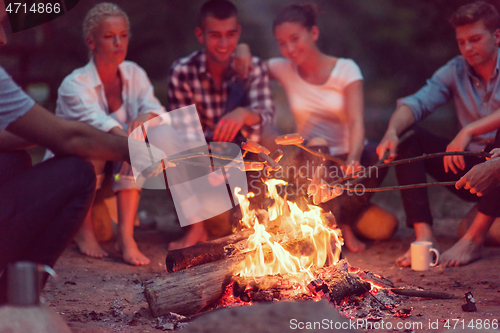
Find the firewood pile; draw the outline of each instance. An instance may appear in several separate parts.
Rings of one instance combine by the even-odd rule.
[[[317,269],[313,278],[308,278],[306,291],[301,286],[304,282],[291,275],[281,274],[256,278],[234,275],[235,270],[247,254],[234,250],[243,235],[248,235],[249,230],[214,241],[200,242],[192,247],[168,252],[167,265],[170,271],[163,276],[145,282],[145,295],[153,315],[159,317],[175,313],[186,316],[190,316],[223,307],[246,306],[261,302],[275,302],[283,300],[293,300],[297,301],[326,299],[347,318],[379,319],[391,315],[403,316],[409,314],[409,310],[395,310],[404,297],[394,294],[389,290],[395,287],[391,281],[372,273],[351,268],[345,260],[340,260],[337,264]],[[193,258],[189,264],[186,258]],[[207,250],[203,256],[201,249]]]

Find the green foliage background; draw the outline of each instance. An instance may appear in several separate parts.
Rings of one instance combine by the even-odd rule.
[[[447,20],[456,7],[471,1],[456,0],[318,0],[320,37],[319,46],[325,52],[335,56],[352,58],[359,64],[365,78],[366,105],[392,107],[396,98],[415,92],[434,71],[458,53],[453,30]],[[76,8],[60,18],[35,28],[9,36],[10,42],[0,53],[0,62],[22,86],[35,82],[46,82],[51,88],[51,95],[47,106],[53,106],[59,84],[65,76],[88,61],[87,51],[82,37],[81,26],[86,13],[98,0],[81,0]],[[136,62],[146,70],[156,87],[156,94],[165,102],[166,90],[165,82],[168,70],[174,60],[200,48],[194,36],[197,13],[203,0],[117,0],[118,4],[130,15],[132,36],[127,58]],[[266,58],[280,55],[271,31],[272,19],[280,9],[292,2],[283,0],[234,0],[239,9],[243,31],[241,40],[249,44],[256,55]],[[498,9],[500,0],[491,1]]]

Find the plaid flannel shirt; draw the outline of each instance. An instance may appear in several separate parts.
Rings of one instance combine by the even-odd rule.
[[[202,126],[201,130],[197,124],[196,115],[183,112],[182,119],[172,116],[173,125],[183,137],[187,141],[211,140],[212,134],[220,118],[224,115],[226,108],[226,102],[229,92],[230,85],[238,79],[231,65],[223,81],[221,89],[216,88],[211,75],[207,70],[205,50],[200,50],[174,62],[169,72],[168,87],[168,110],[174,110],[188,105],[195,104]],[[244,127],[241,132],[244,136],[259,141],[261,126],[267,124],[273,124],[275,111],[269,81],[268,71],[263,62],[257,57],[252,58],[253,69],[244,83],[247,103],[246,107],[261,115],[262,122],[250,127]],[[200,138],[198,133],[204,133],[205,138]]]

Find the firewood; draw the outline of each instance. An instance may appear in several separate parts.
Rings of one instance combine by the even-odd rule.
[[[211,241],[198,242],[197,244],[186,248],[175,250],[167,251],[166,262],[167,271],[171,273],[173,272],[180,271],[187,268],[196,266],[220,260],[226,258],[226,252],[223,248],[229,244],[236,243],[243,240],[246,240],[255,231],[252,229],[246,229],[237,233]]]
[[[368,292],[371,288],[370,283],[362,280],[356,275],[348,272],[348,263],[344,260],[340,260],[335,266],[325,267],[319,270],[318,271],[318,275],[323,281],[327,285],[330,296],[330,300],[338,304],[346,297],[354,295],[358,296]]]
[[[435,299],[453,299],[460,298],[460,297],[453,294],[446,293],[442,292],[429,291],[425,290],[415,290],[407,289],[391,288],[390,291],[396,294],[405,296],[414,297],[430,298]]]
[[[251,277],[243,277],[237,276],[233,277],[233,295],[246,302],[252,301],[253,302],[272,301],[284,299],[302,299],[313,298],[313,293],[305,293],[299,290],[294,282],[293,276],[285,274],[283,275],[278,275],[262,277],[255,279]],[[322,292],[321,296],[328,293],[330,300],[338,304],[347,297],[354,295],[358,296],[368,292],[371,288],[370,283],[362,281],[357,275],[349,272],[345,261],[343,260],[334,266],[321,268],[317,272],[321,279],[315,280],[324,285],[315,289]]]
[[[193,267],[235,256],[247,251],[247,238],[255,231],[252,229],[247,229],[238,233],[231,235],[212,241],[200,242],[190,247],[176,250],[167,251],[166,262],[167,271],[171,273],[183,270],[187,268]],[[279,244],[294,256],[303,255],[310,255],[314,250],[313,245],[309,239],[303,238],[299,238],[284,242]],[[268,245],[264,245],[263,249],[266,259],[272,258],[272,250]],[[328,258],[328,263],[331,263],[331,258]]]
[[[208,305],[218,300],[222,295],[225,288],[230,282],[237,264],[243,260],[245,256],[243,253],[223,260],[217,261],[171,273],[165,275],[145,282],[144,287],[145,296],[152,314],[156,317],[168,314],[172,312],[187,316],[193,315]]]

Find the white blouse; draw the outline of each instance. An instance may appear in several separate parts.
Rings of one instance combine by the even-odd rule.
[[[122,123],[110,116],[104,89],[93,60],[91,60],[86,66],[76,69],[64,79],[58,91],[58,96],[56,110],[56,115],[66,119],[75,120],[85,122],[98,129],[107,132],[114,127],[118,127],[123,128]],[[154,95],[153,87],[147,76],[146,72],[139,66],[135,63],[130,61],[125,61],[118,66],[123,83],[122,94],[123,103],[122,107],[126,110],[128,121],[132,121],[140,114],[151,112],[158,115],[165,113],[165,109]]]

